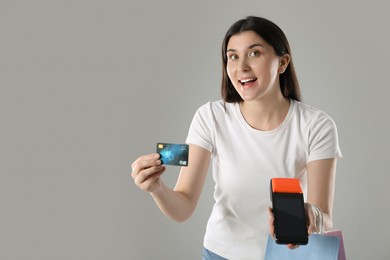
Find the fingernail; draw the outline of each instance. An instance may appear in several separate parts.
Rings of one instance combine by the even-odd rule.
[[[160,158],[160,154],[156,153],[154,156],[154,158]]]

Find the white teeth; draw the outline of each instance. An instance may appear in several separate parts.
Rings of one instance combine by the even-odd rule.
[[[245,79],[239,81],[242,83],[244,83],[255,80],[257,78],[248,78],[250,79]]]

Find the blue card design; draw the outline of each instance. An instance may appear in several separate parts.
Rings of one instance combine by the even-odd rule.
[[[157,147],[156,152],[160,154],[160,159],[164,165],[169,165],[184,166],[188,166],[188,162],[189,146],[186,144],[164,143],[157,143]]]

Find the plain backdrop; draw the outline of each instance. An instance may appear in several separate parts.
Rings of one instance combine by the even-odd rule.
[[[212,1],[84,0],[1,0],[0,5],[0,259],[8,260],[25,259],[40,260],[75,259],[200,260],[205,227],[213,202],[213,183],[210,174],[195,212],[190,220],[179,224],[165,217],[157,208],[149,195],[137,189],[130,177],[132,162],[140,155],[154,152],[156,142],[184,142],[193,116],[197,108],[203,104],[220,98],[221,58],[220,48],[224,34],[232,23],[248,15],[258,15],[272,20],[284,30],[291,44],[293,57],[303,93],[303,101],[326,111],[337,123],[343,158],[338,164],[334,209],[334,227],[343,231],[348,259],[390,259],[388,242],[390,213],[389,206],[389,113],[390,2],[386,0],[349,1],[236,1],[216,0]],[[179,168],[169,167],[162,180],[172,188],[179,173]]]

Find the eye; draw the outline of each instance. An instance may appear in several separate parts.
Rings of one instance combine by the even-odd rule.
[[[250,52],[249,56],[252,57],[256,57],[260,56],[261,53],[259,52],[261,51],[255,50],[251,52]]]
[[[234,61],[238,59],[238,56],[236,54],[232,54],[228,56],[228,59]]]

